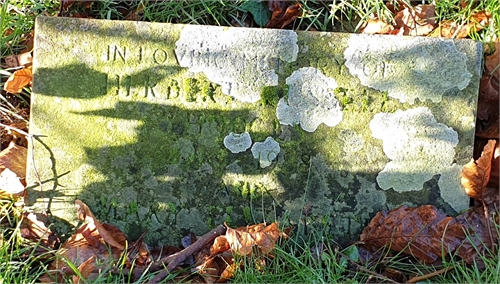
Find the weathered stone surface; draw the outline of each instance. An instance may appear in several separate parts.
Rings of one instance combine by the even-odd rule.
[[[39,17],[36,22],[33,90],[30,132],[44,136],[35,142],[29,161],[30,202],[40,207],[47,206],[58,220],[57,228],[66,230],[76,222],[74,199],[84,200],[100,220],[118,225],[132,240],[147,230],[146,243],[176,243],[188,230],[200,234],[225,221],[231,225],[276,220],[315,228],[343,243],[353,240],[377,211],[402,205],[433,204],[451,214],[467,208],[468,200],[460,183],[460,169],[471,159],[482,47],[473,41],[238,28],[204,27],[166,24]],[[264,156],[256,150],[262,147],[271,151]]]

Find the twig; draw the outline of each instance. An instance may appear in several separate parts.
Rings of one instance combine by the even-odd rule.
[[[154,262],[150,267],[150,271],[156,271],[162,269],[164,265],[168,263],[167,267],[158,274],[150,283],[157,283],[161,281],[172,271],[181,263],[190,256],[196,253],[202,249],[208,243],[213,241],[217,237],[226,233],[226,226],[220,225],[214,229],[200,238],[195,242],[181,251],[179,252],[163,258],[158,261]]]
[[[360,265],[351,259],[346,255],[336,248],[335,251],[340,254],[340,255],[346,259],[357,268],[357,269],[362,271],[368,273],[377,278],[382,279],[391,283],[397,283],[395,284],[399,283],[395,281],[382,275],[368,269]]]
[[[484,198],[481,198],[481,202],[483,206],[483,209],[486,223],[488,232],[488,235],[490,240],[491,248],[494,255],[495,253],[495,244],[493,240],[492,231],[490,224],[489,212],[488,208],[485,203],[483,199]],[[484,191],[486,190],[483,190],[483,194],[484,196]]]
[[[440,270],[427,274],[421,276],[417,276],[410,279],[405,283],[416,283],[433,277],[439,275],[443,274],[452,269],[454,269],[454,266],[450,266]]]
[[[1,126],[10,130],[13,130],[19,133],[28,137],[32,137],[33,135],[26,132],[22,130],[15,127],[14,127],[0,123],[0,127]]]

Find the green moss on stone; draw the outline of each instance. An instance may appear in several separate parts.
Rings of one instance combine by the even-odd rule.
[[[198,86],[197,81],[195,78],[185,78],[183,81],[183,94],[185,101],[189,102],[193,102],[196,101],[197,95],[200,90]]]
[[[266,86],[262,88],[261,95],[261,104],[264,106],[270,105],[274,107],[276,107],[279,101],[279,99],[283,97],[286,90],[287,89],[282,86],[278,85],[279,86]]]

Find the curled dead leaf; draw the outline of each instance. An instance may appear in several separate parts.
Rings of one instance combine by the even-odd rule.
[[[427,35],[437,27],[437,24],[435,20],[435,6],[432,4],[428,4],[424,5],[417,5],[414,7],[407,7],[395,15],[394,19],[396,23],[395,28],[400,30],[399,31],[398,35],[405,35],[420,36]]]
[[[26,174],[26,169],[27,149],[23,147],[19,146],[12,142],[10,142],[8,148],[4,149],[0,154],[0,172],[8,168],[13,172],[20,178],[25,178]]]
[[[42,247],[37,247],[36,251],[41,254],[46,254],[47,250],[45,248],[56,249],[60,243],[58,236],[48,228],[46,227],[44,222],[40,220],[39,216],[33,213],[29,213],[25,212],[23,216],[20,227],[21,236],[25,239],[40,243]]]
[[[86,220],[89,224],[91,231],[95,227],[98,231],[103,240],[108,244],[119,249],[124,249],[125,247],[126,238],[122,232],[118,229],[112,225],[106,224],[106,228],[102,223],[97,220],[86,204],[79,200],[76,200],[75,203],[78,207],[78,216],[80,220]],[[111,227],[116,229],[114,230],[109,230]]]
[[[23,88],[30,84],[32,80],[32,70],[31,66],[15,71],[4,84],[4,90],[10,93],[15,94],[21,93]]]
[[[395,28],[391,25],[382,20],[378,19],[369,19],[362,27],[360,31],[361,33],[366,34],[388,34]]]
[[[65,282],[68,277],[72,277],[74,281],[79,281],[92,279],[94,270],[116,262],[121,257],[126,240],[124,234],[117,228],[109,224],[101,224],[94,216],[86,204],[79,200],[77,200],[79,218],[88,222],[78,228],[76,232],[62,245],[56,256],[56,259],[50,264],[49,269],[50,273],[43,276],[39,281],[46,282]],[[70,262],[77,267],[80,273],[79,277],[74,277],[75,271],[67,264]],[[109,244],[111,248],[106,247],[105,244]]]
[[[464,225],[464,229],[467,233],[467,236],[462,244],[455,253],[467,263],[473,265],[477,265],[480,269],[484,269],[485,265],[484,261],[484,257],[490,253],[498,250],[498,243],[499,239],[498,230],[494,228],[498,225],[498,219],[496,226],[493,222],[493,218],[485,218],[484,209],[482,206],[475,206],[466,212],[456,217],[456,220]],[[497,205],[492,205],[490,213],[497,212],[498,208]]]
[[[432,36],[448,38],[464,38],[468,37],[471,32],[478,32],[488,25],[491,20],[491,13],[483,11],[474,14],[469,17],[467,21],[460,23],[450,20],[442,21],[439,26],[430,35]]]
[[[495,42],[495,49],[494,53],[489,55],[485,57],[485,75],[493,80],[491,81],[493,87],[496,91],[496,98],[498,101],[498,86],[500,79],[500,42]]]
[[[302,7],[300,3],[297,3],[288,7],[287,7],[285,11],[278,6],[274,8],[272,15],[270,20],[266,23],[265,28],[280,28],[282,29],[302,15]]]
[[[461,182],[464,187],[466,192],[470,197],[482,200],[484,191],[490,179],[491,169],[491,165],[495,149],[496,141],[494,140],[489,140],[487,145],[483,149],[483,151],[480,158],[475,161],[471,160],[467,165],[465,165],[462,171],[462,175]]]
[[[361,247],[373,254],[383,247],[387,247],[394,251],[401,252],[412,256],[426,263],[433,263],[444,255],[452,252],[459,247],[465,237],[462,224],[458,223],[454,218],[448,216],[431,205],[425,205],[414,208],[410,208],[405,205],[390,211],[385,210],[378,213],[376,215],[365,228],[360,236],[360,240],[365,243]]]
[[[270,252],[274,249],[275,243],[279,237],[283,235],[275,222],[267,226],[264,224],[259,224],[233,229],[227,226],[226,238],[232,251],[241,255],[249,255],[255,247],[257,249],[261,252],[265,254]]]
[[[0,154],[0,196],[7,198],[24,197],[25,193],[25,181],[26,169],[27,149],[10,142],[8,148],[4,149]]]

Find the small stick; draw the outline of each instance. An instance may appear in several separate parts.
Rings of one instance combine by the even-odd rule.
[[[410,279],[405,283],[417,283],[417,282],[425,280],[441,274],[443,274],[452,269],[454,269],[454,267],[452,266],[450,266],[431,273],[420,276],[418,276],[414,277]]]
[[[156,271],[162,269],[166,263],[168,263],[167,268],[159,273],[150,283],[157,283],[163,280],[167,276],[169,272],[173,271],[177,266],[190,256],[196,253],[202,249],[206,244],[213,241],[217,237],[226,233],[226,226],[220,225],[203,236],[195,242],[181,251],[163,258],[158,261],[154,262],[150,267],[150,271]]]

